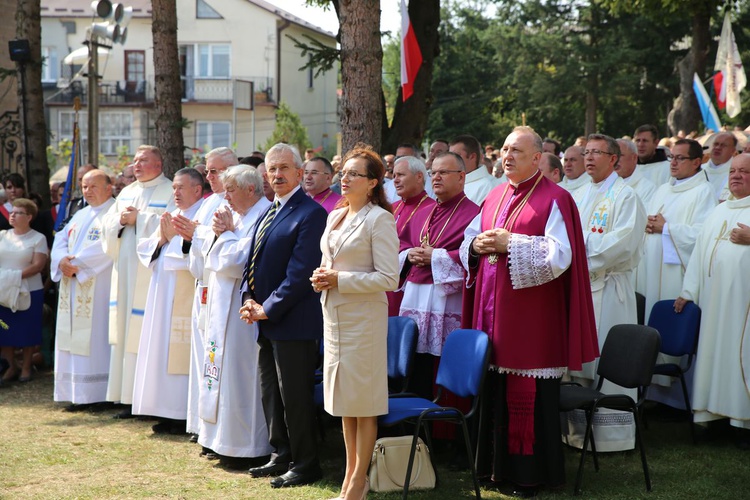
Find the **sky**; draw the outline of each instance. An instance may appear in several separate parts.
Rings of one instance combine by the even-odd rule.
[[[275,5],[314,25],[336,34],[338,30],[338,22],[335,12],[332,8],[325,12],[322,8],[307,6],[305,0],[265,0]],[[400,0],[381,0],[381,31],[391,31],[393,36],[398,36],[400,29]]]

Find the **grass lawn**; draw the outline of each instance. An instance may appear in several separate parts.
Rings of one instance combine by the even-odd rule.
[[[278,490],[271,489],[267,479],[254,479],[246,474],[222,469],[213,462],[199,457],[200,446],[188,442],[187,437],[153,435],[150,421],[132,420],[120,421],[110,418],[113,412],[96,414],[63,412],[62,405],[52,402],[53,378],[52,373],[40,373],[31,383],[11,385],[0,389],[0,420],[3,436],[0,452],[0,499],[36,498],[43,499],[159,498],[202,499],[212,498],[285,499],[328,499],[338,494],[343,465],[343,443],[338,428],[329,429],[326,440],[321,446],[325,480],[312,486]],[[669,419],[670,413],[651,411],[645,440],[654,491],[646,493],[638,451],[600,455],[600,472],[594,473],[593,463],[589,460],[584,474],[583,497],[601,499],[750,499],[750,452],[735,447],[731,430],[721,425],[697,446],[692,445],[686,423]],[[445,466],[451,457],[439,454],[436,461],[441,483],[434,491],[409,494],[414,499],[456,499],[473,498],[469,472],[451,472]],[[572,498],[572,486],[580,454],[573,450],[566,449],[568,484],[563,491],[540,493],[539,498]],[[498,490],[482,489],[483,498],[509,498]],[[400,498],[399,494],[371,494],[370,498],[386,500]]]

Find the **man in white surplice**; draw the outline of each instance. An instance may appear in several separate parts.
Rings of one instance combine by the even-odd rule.
[[[584,156],[586,170],[592,181],[584,190],[579,207],[586,249],[600,351],[612,326],[637,322],[635,295],[632,283],[632,275],[640,260],[646,222],[645,209],[635,193],[614,171],[614,166],[619,158],[619,146],[613,138],[600,134],[591,134],[588,139]],[[597,451],[618,451],[634,448],[635,428],[631,413],[600,410],[594,417],[594,431]],[[585,418],[581,411],[569,412],[569,433],[566,437],[569,444],[578,447],[582,446],[585,429]],[[595,362],[584,365],[583,371],[571,373],[595,385]],[[635,398],[635,390],[627,390],[606,381],[602,389],[604,393],[628,393]]]
[[[738,443],[746,447],[750,444],[750,378],[750,324],[747,319],[750,306],[750,281],[746,272],[750,267],[750,154],[741,154],[733,159],[729,172],[728,183],[733,198],[716,206],[706,220],[698,237],[684,278],[683,289],[675,305],[675,310],[680,313],[686,301],[694,301],[701,309],[701,325],[695,367],[692,402],[694,422],[703,423],[728,417],[731,426],[745,430]]]
[[[258,327],[256,323],[249,325],[241,320],[238,312],[243,303],[240,288],[242,275],[248,259],[255,223],[259,215],[265,212],[271,203],[263,196],[263,180],[254,167],[242,165],[229,168],[221,177],[225,190],[225,197],[232,211],[225,207],[217,211],[212,224],[216,239],[205,239],[203,243],[208,290],[206,313],[206,345],[204,354],[199,407],[200,423],[198,443],[215,451],[229,467],[248,468],[239,458],[261,457],[271,453],[265,417],[263,411],[257,365],[258,353]]]
[[[645,177],[640,169],[636,168],[638,159],[636,145],[632,141],[625,139],[617,139],[621,155],[619,160],[614,168],[616,172],[625,182],[629,186],[634,190],[645,208],[647,207],[651,199],[657,188],[652,181]]]
[[[110,353],[110,348],[107,337],[109,316],[108,311],[112,265],[112,260],[103,250],[101,240],[102,217],[113,204],[111,179],[102,170],[92,170],[82,178],[82,193],[88,205],[76,213],[61,232],[56,234],[51,253],[50,271],[52,281],[60,282],[56,336],[54,401],[71,401],[68,409],[72,411],[106,400]]]
[[[214,214],[218,209],[226,205],[223,185],[219,177],[229,167],[238,164],[237,156],[230,148],[220,147],[209,151],[206,156],[206,178],[210,185],[213,193],[207,197],[192,220],[180,215],[173,218],[173,224],[177,232],[190,247],[189,256],[189,269],[196,282],[192,315],[191,358],[189,380],[187,422],[187,433],[198,435],[199,423],[198,411],[199,387],[202,375],[205,333],[205,308],[207,293],[202,245],[207,238],[212,241],[214,237],[211,225]]]
[[[143,145],[138,148],[134,159],[133,170],[136,180],[121,191],[114,204],[104,216],[102,230],[102,242],[104,250],[114,261],[110,299],[109,341],[111,348],[107,400],[128,405],[132,404],[134,375],[147,291],[151,275],[150,269],[140,265],[135,248],[140,238],[150,235],[158,228],[161,214],[174,208],[172,196],[172,182],[162,174],[162,158],[159,149],[153,146]],[[130,405],[126,407],[116,418],[132,418]]]
[[[571,146],[564,152],[563,165],[564,178],[558,185],[575,197],[575,193],[583,187],[587,187],[590,181],[585,169],[583,155],[584,148],[579,146]]]
[[[135,372],[132,413],[159,417],[162,421],[152,427],[155,433],[185,434],[186,428],[188,381],[190,354],[192,301],[194,294],[194,280],[188,269],[188,250],[182,237],[178,236],[171,219],[179,214],[192,220],[203,201],[202,194],[203,176],[194,168],[183,168],[175,173],[173,183],[174,199],[177,209],[171,213],[161,215],[159,227],[148,237],[140,239],[137,248],[138,257],[141,263],[153,270],[148,290]]]
[[[713,142],[709,161],[702,165],[703,170],[714,191],[715,196],[718,201],[725,201],[721,198],[723,191],[727,185],[728,173],[731,166],[733,157],[736,153],[738,139],[730,132],[723,132],[716,135]]]

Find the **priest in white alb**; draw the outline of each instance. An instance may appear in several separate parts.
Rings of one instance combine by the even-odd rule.
[[[708,180],[713,188],[716,199],[719,200],[722,198],[722,192],[727,185],[728,173],[732,163],[732,160],[736,152],[738,140],[732,132],[723,132],[716,135],[711,146],[711,151],[709,161],[702,165],[703,171]]]
[[[620,158],[618,162],[614,167],[615,171],[625,182],[629,186],[633,189],[644,206],[647,207],[653,195],[657,188],[652,181],[644,176],[642,170],[636,168],[638,159],[636,145],[632,141],[625,139],[616,139],[620,149]]]
[[[213,221],[214,237],[203,241],[208,290],[206,313],[206,345],[204,351],[199,410],[200,422],[198,443],[218,454],[221,461],[229,468],[248,469],[252,458],[269,455],[271,451],[265,417],[263,411],[257,361],[259,348],[257,343],[258,329],[257,322],[250,325],[241,320],[238,312],[242,304],[241,284],[244,269],[248,260],[253,230],[258,217],[266,211],[270,203],[263,195],[263,179],[253,167],[242,165],[229,168],[221,177],[225,190],[225,197],[232,211],[225,207],[217,211]]]
[[[199,387],[202,376],[203,359],[205,336],[205,309],[207,294],[207,280],[205,275],[204,256],[202,249],[203,242],[207,239],[213,240],[214,234],[211,228],[212,220],[216,210],[226,205],[223,185],[220,179],[221,174],[228,168],[238,164],[238,158],[230,148],[220,147],[208,152],[205,157],[206,167],[206,177],[213,193],[205,199],[192,220],[182,215],[173,216],[172,222],[177,232],[190,248],[188,260],[189,269],[195,280],[195,291],[193,301],[191,333],[191,356],[188,397],[187,432],[193,435],[190,440],[197,442],[199,423],[198,411]]]
[[[590,179],[586,172],[583,156],[583,152],[584,148],[580,146],[571,146],[564,152],[563,165],[564,178],[558,185],[575,197],[575,193],[580,189],[589,185]]]
[[[675,310],[680,313],[686,301],[693,301],[702,309],[701,325],[696,358],[692,402],[695,423],[706,423],[713,420],[728,418],[731,426],[742,429],[740,439],[745,447],[749,445],[748,432],[750,425],[750,323],[747,316],[750,306],[750,282],[747,271],[750,267],[750,154],[741,154],[733,159],[729,172],[728,182],[733,198],[717,206],[707,218],[699,235],[684,278],[683,289],[675,304]]]
[[[104,250],[114,260],[110,300],[109,340],[111,348],[107,401],[119,402],[127,406],[114,418],[132,418],[131,409],[135,369],[147,292],[152,271],[139,263],[136,248],[139,239],[150,235],[159,227],[161,214],[173,210],[172,183],[162,172],[162,157],[159,149],[153,146],[143,145],[138,148],[134,159],[133,170],[136,180],[121,191],[114,204],[103,218],[102,241]]]
[[[598,334],[599,348],[601,349],[612,326],[637,322],[635,295],[632,283],[632,274],[639,263],[646,224],[646,213],[635,192],[613,171],[619,156],[619,146],[613,138],[600,134],[590,134],[588,139],[584,156],[585,167],[591,179],[589,186],[585,188],[579,206],[588,262],[593,304]],[[635,428],[632,413],[602,410],[594,416],[594,431],[597,451],[618,451],[634,448]],[[578,447],[582,446],[585,429],[585,418],[581,410],[569,413],[570,433],[566,436],[568,444]],[[587,363],[581,372],[571,372],[595,388],[596,363]],[[627,393],[636,398],[635,390],[628,390],[605,381],[601,391],[608,393]]]
[[[194,279],[188,269],[188,249],[185,241],[178,235],[172,223],[172,218],[180,214],[191,221],[202,204],[203,175],[194,168],[183,168],[175,173],[173,186],[176,209],[161,216],[159,226],[150,237],[140,239],[137,248],[138,257],[142,265],[151,268],[152,274],[147,295],[135,373],[132,414],[159,417],[161,421],[152,427],[155,433],[185,434],[186,430],[188,380],[190,361],[191,321],[194,292]]]
[[[59,283],[57,324],[55,342],[55,370],[54,401],[70,401],[69,410],[75,411],[106,400],[110,353],[108,338],[108,308],[112,267],[112,259],[103,251],[101,237],[103,216],[114,203],[111,181],[108,175],[100,170],[92,170],[82,178],[82,192],[87,205],[75,214],[62,231],[56,234],[51,253],[50,273],[52,280]]]

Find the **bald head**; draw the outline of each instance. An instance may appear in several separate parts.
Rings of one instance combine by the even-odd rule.
[[[103,171],[97,169],[91,170],[83,176],[81,183],[81,187],[84,198],[88,204],[94,207],[98,207],[112,197],[112,187],[111,178]]]

